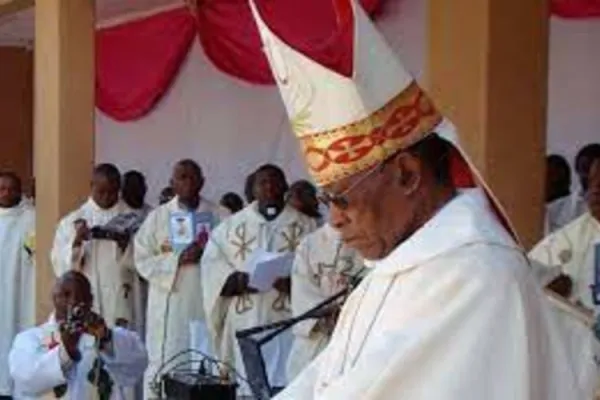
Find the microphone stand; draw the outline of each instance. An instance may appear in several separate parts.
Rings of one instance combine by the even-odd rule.
[[[262,354],[261,347],[285,331],[297,324],[308,319],[316,319],[326,317],[332,314],[332,310],[327,309],[327,307],[341,298],[348,295],[352,289],[352,285],[348,285],[350,286],[328,298],[302,314],[292,318],[265,325],[242,330],[236,332],[236,336],[241,351],[242,357],[247,374],[247,379],[254,396],[258,400],[268,400],[275,394],[269,383],[264,360]],[[260,338],[253,337],[263,332],[271,332]]]

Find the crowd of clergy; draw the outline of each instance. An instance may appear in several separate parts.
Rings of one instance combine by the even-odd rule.
[[[283,320],[299,315],[344,289],[355,279],[364,276],[366,270],[357,252],[343,245],[336,231],[326,222],[313,185],[304,179],[289,186],[283,171],[275,165],[264,165],[248,176],[244,190],[246,205],[240,196],[232,192],[225,194],[217,205],[201,195],[205,177],[196,161],[186,159],[174,165],[170,186],[162,190],[157,208],[146,203],[147,186],[144,176],[139,171],[129,171],[122,176],[116,166],[102,163],[93,170],[90,197],[80,207],[64,217],[58,225],[50,258],[58,280],[73,270],[86,276],[93,296],[93,306],[109,326],[132,330],[142,338],[148,355],[148,365],[144,364],[145,398],[152,398],[158,370],[168,360],[194,346],[191,338],[196,330],[206,335],[209,346],[202,349],[233,366],[239,375],[244,376],[244,367],[235,338],[235,331]],[[547,158],[547,225],[553,228],[529,255],[545,267],[540,271],[543,284],[595,313],[600,293],[588,288],[600,288],[600,144],[591,144],[582,149],[575,161],[581,189],[570,195],[571,172],[568,163],[560,156],[552,155]],[[20,362],[29,365],[35,361],[15,353],[23,343],[12,345],[19,332],[33,326],[35,311],[35,191],[24,197],[20,178],[10,171],[0,174],[0,246],[2,250],[2,316],[0,338],[0,395],[8,398],[17,394]],[[304,321],[295,327],[292,334],[276,338],[264,351],[270,383],[276,387],[283,387],[314,359],[328,343],[335,324],[335,313],[326,318]],[[296,252],[292,275],[276,281],[271,291],[260,293],[251,287],[243,265],[257,247],[272,252]],[[170,246],[171,214],[184,210],[211,213],[216,218],[209,242],[197,241],[179,253]],[[118,215],[132,212],[140,214],[145,221],[136,235],[126,242],[90,239],[89,230],[95,226],[102,226]],[[28,385],[19,389],[37,396],[36,390],[53,389],[38,385]],[[29,338],[44,343],[45,337]],[[243,385],[240,390],[248,392],[249,388]]]
[[[191,339],[195,331],[208,335],[214,347],[202,349],[233,366],[244,377],[243,367],[233,335],[238,330],[290,318],[293,312],[301,313],[344,287],[346,280],[361,266],[354,252],[342,248],[333,230],[323,222],[315,187],[307,181],[301,180],[289,186],[283,171],[275,165],[263,165],[248,177],[245,192],[248,205],[235,193],[226,193],[218,204],[201,196],[205,178],[199,165],[190,159],[180,161],[174,166],[170,186],[161,192],[158,207],[153,208],[146,201],[147,186],[143,174],[131,170],[122,176],[116,166],[102,163],[93,170],[90,197],[77,209],[65,216],[58,225],[50,257],[57,279],[70,271],[82,272],[90,282],[95,309],[109,325],[134,330],[144,339],[149,361],[145,374],[145,398],[151,398],[157,371],[166,361],[193,346]],[[35,293],[35,197],[22,197],[21,179],[12,172],[0,174],[0,195],[2,239],[3,313],[1,344],[2,367],[0,371],[2,396],[10,396],[16,388],[9,366],[10,351],[15,335],[34,323]],[[290,374],[296,374],[324,345],[334,322],[329,320],[311,334],[312,326],[305,326],[299,340],[293,345],[292,335],[286,335],[266,357],[274,384],[281,387],[286,384],[288,354],[293,348],[297,356],[290,358]],[[269,292],[260,293],[248,286],[248,274],[242,270],[244,262],[257,247],[276,252],[298,252],[294,266],[294,279],[286,277],[277,280]],[[171,214],[188,210],[214,215],[214,231],[208,244],[198,241],[179,252],[171,248]],[[133,212],[142,216],[144,222],[136,235],[123,243],[109,239],[91,239],[90,232],[93,228],[103,226],[119,215]],[[323,252],[310,252],[312,247],[327,244]],[[290,294],[292,290],[298,293],[292,304]],[[38,385],[20,389],[33,391]],[[198,268],[199,263],[212,268]]]
[[[36,285],[35,195],[23,198],[20,178],[11,172],[0,172],[0,398],[35,399],[50,394],[50,398],[163,399],[161,380],[165,364],[175,357],[192,358],[191,348],[223,362],[222,382],[236,381],[238,396],[252,395],[235,332],[291,319],[336,296],[320,316],[302,321],[263,346],[265,373],[279,400],[483,400],[590,400],[598,387],[598,344],[593,328],[600,306],[600,144],[583,147],[574,163],[580,186],[571,195],[570,168],[562,157],[548,156],[546,237],[527,255],[501,206],[461,148],[453,125],[436,110],[432,101],[407,72],[360,7],[350,0],[336,1],[343,32],[355,34],[352,74],[342,76],[291,48],[265,25],[251,0],[250,4],[269,62],[314,183],[300,181],[289,185],[283,169],[268,163],[248,172],[243,198],[231,192],[215,203],[202,194],[206,177],[197,161],[186,159],[177,162],[155,208],[147,204],[145,178],[136,170],[122,174],[113,164],[98,164],[92,172],[89,199],[59,221],[49,259],[57,279],[52,295],[54,310],[45,323],[35,326]],[[288,274],[275,277],[267,288],[256,283],[251,266],[258,255],[290,255]],[[102,229],[123,215],[143,221],[132,234],[109,235]]]

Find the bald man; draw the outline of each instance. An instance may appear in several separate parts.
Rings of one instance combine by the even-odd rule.
[[[80,271],[86,275],[91,283],[95,300],[94,309],[105,317],[109,325],[124,324],[131,321],[133,304],[131,293],[133,275],[129,266],[132,265],[131,252],[127,252],[128,243],[102,237],[92,234],[93,228],[103,226],[117,216],[129,212],[128,207],[119,200],[121,177],[117,168],[111,164],[100,164],[94,169],[91,185],[91,195],[84,204],[61,220],[57,229],[51,253],[51,260],[57,277],[70,270]]]
[[[94,392],[101,398],[108,398],[114,400],[122,400],[125,389],[133,386],[140,379],[147,364],[147,356],[142,343],[137,334],[122,328],[109,328],[101,316],[91,311],[93,304],[92,288],[87,278],[80,272],[68,271],[59,278],[53,290],[54,315],[44,324],[24,331],[16,337],[9,356],[10,373],[15,381],[17,399],[33,399],[54,392],[55,398],[80,399],[89,399],[94,397]],[[96,385],[90,374],[95,367],[100,369],[100,382],[105,385]],[[76,319],[73,315],[82,316]],[[80,314],[74,311],[80,310]]]
[[[188,159],[178,162],[173,169],[172,184],[176,197],[151,212],[135,237],[135,264],[139,274],[149,282],[146,343],[149,352],[150,364],[145,379],[145,398],[154,398],[159,397],[151,389],[156,372],[163,363],[179,353],[191,347],[192,332],[208,343],[207,336],[202,334],[205,317],[202,302],[203,283],[200,276],[200,260],[206,239],[198,230],[190,242],[181,247],[174,243],[177,233],[172,228],[177,219],[211,219],[209,230],[229,214],[226,210],[201,196],[204,180],[203,172],[196,162]]]

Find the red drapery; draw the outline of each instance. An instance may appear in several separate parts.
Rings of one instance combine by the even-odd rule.
[[[124,121],[138,119],[151,111],[173,81],[193,42],[196,32],[207,56],[221,71],[245,81],[257,84],[272,84],[273,80],[262,47],[258,33],[247,1],[213,0],[198,6],[194,16],[188,8],[177,9],[126,24],[98,31],[96,37],[96,102],[99,109],[116,120]],[[293,47],[326,66],[346,75],[351,75],[353,27],[342,18],[338,21],[332,1],[314,0],[282,0],[272,1],[258,0],[258,6],[262,16],[271,29]],[[382,0],[362,0],[363,9],[372,14],[377,10]]]
[[[600,0],[552,0],[551,7],[552,13],[557,16],[564,18],[577,19],[600,17]]]
[[[187,9],[180,9],[159,14],[150,18],[98,31],[96,38],[96,106],[114,119],[123,121],[137,119],[149,112],[167,90],[177,73],[193,42],[196,31],[194,18]]]

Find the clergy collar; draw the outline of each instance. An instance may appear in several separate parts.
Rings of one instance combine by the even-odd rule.
[[[484,192],[480,189],[469,189],[463,191],[448,203],[431,219],[408,239],[397,247],[384,259],[373,261],[365,261],[366,266],[373,269],[372,273],[379,274],[395,274],[412,268],[443,254],[462,246],[474,243],[489,243],[520,249],[497,220],[490,208]]]
[[[258,203],[259,202],[255,201],[246,208],[249,208],[251,212],[250,214],[262,224],[285,224],[290,223],[298,219],[298,215],[302,215],[292,207],[286,204],[276,218],[270,221],[267,220],[260,212],[258,207]]]

